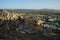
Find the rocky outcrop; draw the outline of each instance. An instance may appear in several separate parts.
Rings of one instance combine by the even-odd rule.
[[[0,38],[3,38],[1,40],[5,39],[4,40],[45,40],[45,39],[48,40],[50,38],[44,37],[40,31],[41,27],[40,25],[37,25],[37,24],[42,24],[41,20],[40,22],[37,22],[37,24],[34,22],[34,20],[31,20],[29,21],[30,20],[24,19],[17,14],[15,13],[11,13],[7,11],[4,11],[2,12],[2,16],[0,17]],[[36,25],[35,24],[36,24]],[[35,25],[35,26],[34,26]]]

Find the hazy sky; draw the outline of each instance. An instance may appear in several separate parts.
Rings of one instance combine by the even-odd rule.
[[[51,9],[60,9],[60,0],[0,0],[0,9],[46,9],[44,8]]]

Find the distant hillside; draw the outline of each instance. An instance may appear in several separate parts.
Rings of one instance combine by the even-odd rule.
[[[22,13],[28,13],[39,14],[56,14],[60,15],[60,10],[50,9],[3,9],[11,12]]]
[[[48,11],[53,12],[60,13],[60,10],[50,9],[40,9],[40,11]]]

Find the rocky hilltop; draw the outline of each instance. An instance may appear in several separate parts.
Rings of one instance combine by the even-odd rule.
[[[30,18],[29,20],[30,16],[26,16],[26,14],[21,14],[23,13],[18,14],[14,12],[10,12],[6,10],[0,10],[0,39],[3,40],[46,40],[44,39],[48,40],[49,38],[48,37],[44,37],[41,32],[42,31],[38,31],[41,29],[42,21],[41,20],[39,21],[34,22],[32,18],[32,21]],[[28,17],[29,18],[27,18],[27,17]],[[37,26],[37,24],[38,24],[38,25]]]

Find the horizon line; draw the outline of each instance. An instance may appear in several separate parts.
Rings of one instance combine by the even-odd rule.
[[[51,8],[45,8],[37,9],[25,8],[0,8],[0,10],[3,9],[26,9],[37,10],[45,9],[49,9]],[[52,10],[60,10],[60,9],[51,9]]]

